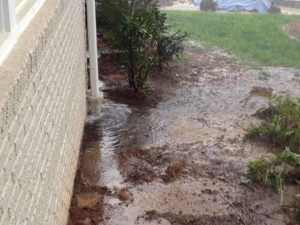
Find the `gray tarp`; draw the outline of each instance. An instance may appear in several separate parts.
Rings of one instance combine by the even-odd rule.
[[[214,0],[217,4],[217,10],[222,11],[247,11],[256,10],[261,13],[266,12],[267,12],[271,5],[271,4],[270,0]],[[195,5],[196,5],[200,6],[201,0],[194,0]]]

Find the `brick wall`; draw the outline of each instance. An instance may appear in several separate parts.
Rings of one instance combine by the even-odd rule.
[[[0,225],[20,224],[40,225],[45,224],[50,225],[54,224],[61,225],[66,224],[75,173],[86,112],[85,91],[85,38],[84,5],[83,0],[46,0],[44,5],[19,39],[12,52],[0,67]]]

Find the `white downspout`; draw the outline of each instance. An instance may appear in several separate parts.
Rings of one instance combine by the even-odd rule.
[[[3,13],[3,15],[1,15],[2,19],[1,19],[3,24],[1,25],[5,32],[12,32],[16,22],[16,17],[15,4],[15,0],[3,0],[1,4],[2,11],[1,14]]]
[[[89,57],[90,78],[91,90],[91,96],[89,96],[90,110],[92,115],[97,116],[98,114],[99,116],[102,99],[102,91],[101,94],[99,90],[98,71],[98,61],[97,40],[96,15],[96,13],[95,0],[87,0],[87,13],[88,31],[88,35]]]

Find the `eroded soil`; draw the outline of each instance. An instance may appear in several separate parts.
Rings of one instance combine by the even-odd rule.
[[[286,33],[292,38],[296,39],[300,41],[300,22],[298,21],[296,22],[295,22],[288,24],[283,28]]]
[[[261,157],[268,153],[268,147],[255,143],[251,143],[244,139],[245,129],[251,122],[259,122],[251,115],[258,109],[266,104],[271,96],[285,93],[300,97],[300,70],[285,68],[266,68],[255,70],[238,62],[220,50],[202,50],[194,46],[186,50],[185,59],[175,63],[161,72],[157,71],[147,89],[140,93],[135,93],[127,87],[125,72],[119,62],[119,58],[105,53],[101,60],[101,79],[105,84],[103,88],[105,98],[101,118],[90,118],[86,129],[82,151],[81,165],[78,174],[72,204],[69,224],[142,225],[228,225],[242,224],[261,225],[274,225],[297,224],[279,207],[279,195],[270,188],[250,182],[247,178],[247,161]],[[286,188],[286,204],[294,195],[298,191],[296,187]]]

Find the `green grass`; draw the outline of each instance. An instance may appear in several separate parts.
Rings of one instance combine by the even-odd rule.
[[[249,14],[227,13],[207,13],[180,11],[167,11],[168,21],[171,25],[174,25],[174,29],[180,29],[189,33],[192,39],[202,41],[206,43],[210,46],[216,46],[224,49],[229,52],[231,52],[238,58],[251,64],[262,66],[280,66],[300,68],[300,41],[294,40],[288,37],[282,30],[283,25],[296,20],[300,20],[300,16],[291,16],[279,14],[261,14],[253,13]]]

